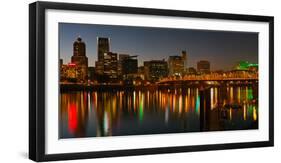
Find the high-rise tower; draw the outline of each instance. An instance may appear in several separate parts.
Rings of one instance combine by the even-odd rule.
[[[109,51],[110,53],[110,39],[108,38],[98,37],[97,40],[97,49],[98,59],[95,64],[96,64],[96,73],[99,75],[103,75],[104,73],[104,59],[105,53],[106,55]]]
[[[71,58],[71,63],[75,64],[80,72],[76,72],[79,74],[78,77],[79,80],[85,81],[87,80],[88,72],[88,58],[86,56],[86,46],[85,44],[79,36],[76,41],[73,44],[73,56]]]
[[[110,42],[109,38],[106,38],[98,37],[98,50],[97,48],[98,52],[98,60],[100,61],[104,59],[104,54],[109,52],[110,50],[110,46],[109,48]]]
[[[184,62],[184,71],[186,71],[187,67],[187,53],[184,49],[181,54],[182,58]]]

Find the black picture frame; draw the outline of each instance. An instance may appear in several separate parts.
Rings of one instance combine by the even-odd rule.
[[[29,159],[36,161],[51,161],[60,160],[81,159],[106,157],[125,156],[140,155],[183,152],[200,151],[230,149],[260,147],[274,146],[274,113],[273,109],[274,99],[274,46],[274,18],[270,16],[242,15],[236,14],[225,14],[219,13],[199,12],[157,9],[109,6],[65,3],[44,2],[35,2],[29,5]],[[46,154],[45,151],[45,74],[45,38],[47,34],[45,31],[45,11],[48,9],[78,11],[87,11],[132,14],[151,15],[182,17],[202,18],[228,20],[252,21],[257,22],[269,22],[269,96],[269,141],[238,143],[221,144],[205,145],[164,147],[144,149],[120,150],[91,152],[91,151],[80,153]]]

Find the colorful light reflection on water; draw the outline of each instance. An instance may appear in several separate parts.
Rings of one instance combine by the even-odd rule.
[[[205,110],[208,109],[210,110],[207,115],[207,126],[203,131],[199,124],[204,122],[200,118],[200,104],[201,96],[206,96],[201,94],[198,88],[187,88],[187,90],[151,91],[127,91],[105,92],[74,92],[62,93],[60,96],[61,105],[60,110],[60,138],[90,137],[105,136],[137,135],[148,134],[176,133],[185,132],[213,131],[251,129],[258,129],[258,108],[257,91],[250,87],[227,87],[226,89],[215,87],[209,89],[210,101],[204,104]]]

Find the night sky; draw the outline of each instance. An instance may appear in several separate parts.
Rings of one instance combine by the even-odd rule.
[[[238,32],[211,31],[207,30],[197,30],[183,29],[165,28],[143,27],[123,26],[84,24],[59,23],[59,55],[63,60],[64,64],[69,63],[73,54],[73,43],[79,35],[86,44],[86,54],[88,58],[89,66],[95,66],[95,62],[97,59],[97,37],[110,37],[110,51],[118,53],[134,55],[138,55],[139,66],[143,65],[143,61],[150,60],[157,60],[168,59],[168,56],[175,55],[180,55],[182,50],[186,50],[188,55],[187,67],[195,67],[198,60],[208,60],[211,64],[211,70],[229,70],[242,59],[254,63],[258,63],[258,33]]]

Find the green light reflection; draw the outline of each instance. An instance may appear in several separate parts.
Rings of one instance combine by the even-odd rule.
[[[140,122],[142,122],[144,114],[143,109],[143,99],[144,99],[143,95],[144,97],[143,93],[140,97],[139,110],[139,118]]]

